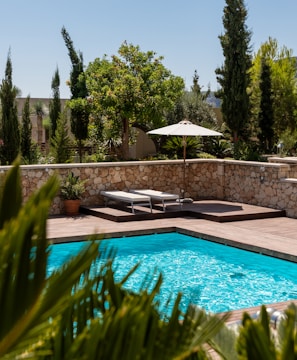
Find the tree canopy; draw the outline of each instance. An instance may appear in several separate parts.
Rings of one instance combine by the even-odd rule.
[[[250,45],[249,45],[251,34],[245,24],[247,13],[243,0],[226,0],[226,5],[224,9],[223,24],[225,29],[225,33],[219,36],[225,59],[223,67],[216,69],[217,79],[222,88],[217,92],[217,96],[222,99],[222,113],[224,121],[227,125],[232,133],[233,141],[236,142],[240,136],[244,135],[249,117],[249,97],[247,90],[250,83],[249,71],[251,64]]]
[[[87,102],[88,92],[86,87],[86,83],[84,75],[84,70],[83,57],[82,52],[75,50],[73,43],[67,30],[63,27],[61,31],[65,44],[68,50],[68,54],[71,61],[72,67],[70,74],[70,88],[72,96],[69,102],[69,107],[71,110],[71,130],[75,137],[78,142],[80,162],[82,161],[82,147],[83,141],[87,138],[88,134],[89,115],[90,115],[88,104]]]
[[[51,85],[53,98],[50,102],[49,109],[49,113],[51,125],[51,138],[55,137],[55,133],[57,128],[57,122],[61,112],[60,89],[59,91],[60,81],[59,71],[58,68],[57,68],[53,76]]]
[[[21,142],[20,140],[21,148],[21,153],[23,158],[25,162],[31,162],[31,158],[32,136],[32,125],[30,117],[30,96],[28,95],[25,102],[22,112],[22,116],[21,137]]]
[[[153,51],[142,52],[139,47],[131,44],[123,43],[118,50],[118,55],[113,55],[110,60],[106,56],[101,59],[97,58],[90,64],[86,70],[86,81],[94,111],[102,115],[108,120],[112,122],[112,127],[118,131],[121,135],[122,143],[122,157],[126,160],[129,156],[129,127],[137,123],[144,125],[149,129],[162,125],[164,122],[165,111],[174,107],[175,102],[182,95],[184,87],[184,82],[182,78],[172,75],[170,71],[164,67],[162,63],[163,57],[157,57]]]
[[[270,65],[264,57],[262,60],[260,88],[261,94],[260,109],[258,118],[260,131],[258,136],[259,138],[261,147],[264,152],[271,152],[273,148],[274,143],[273,142],[274,133],[273,128],[274,123],[273,108],[272,92],[271,85],[271,72]]]
[[[1,148],[1,158],[2,164],[10,164],[14,161],[18,154],[20,149],[20,132],[18,120],[17,106],[16,101],[16,96],[18,95],[19,91],[17,87],[13,85],[12,76],[12,65],[10,53],[7,58],[5,76],[0,87],[1,115],[1,137],[3,142]]]
[[[261,94],[260,83],[262,68],[262,62],[264,58],[266,63],[270,67],[271,87],[272,107],[274,119],[273,129],[276,137],[279,138],[284,131],[288,130],[292,132],[296,130],[297,124],[296,120],[297,106],[297,91],[296,68],[296,58],[292,56],[292,51],[284,46],[283,47],[279,47],[277,40],[270,37],[265,43],[263,43],[253,59],[253,64],[251,74],[251,91],[252,114],[253,120],[256,124],[260,110]]]

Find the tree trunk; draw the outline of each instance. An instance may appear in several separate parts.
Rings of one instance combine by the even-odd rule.
[[[234,145],[233,157],[237,160],[241,159],[240,158],[240,154],[239,149],[240,151],[240,145],[238,137],[238,133],[239,132],[235,131],[233,133],[233,147]]]
[[[129,120],[126,118],[125,118],[121,121],[123,121],[123,125],[122,140],[122,156],[124,160],[128,160],[129,158]]]
[[[80,163],[82,163],[82,154],[83,156],[82,152],[82,148],[83,146],[81,138],[80,140],[79,138],[78,143],[79,158]]]
[[[42,145],[43,135],[42,118],[42,116],[38,115],[37,116],[37,142],[40,147]]]

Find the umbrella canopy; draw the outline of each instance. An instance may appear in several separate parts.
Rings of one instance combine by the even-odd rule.
[[[152,130],[148,132],[148,134],[157,135],[161,135],[182,136],[222,136],[222,134],[216,131],[194,124],[191,122],[187,120],[183,120],[179,122],[179,123]]]
[[[219,132],[194,124],[187,120],[183,120],[178,123],[171,125],[152,130],[146,133],[152,135],[183,136],[183,159],[184,163],[183,184],[182,195],[184,195],[185,189],[185,170],[186,166],[185,162],[186,158],[186,140],[187,136],[224,136]]]

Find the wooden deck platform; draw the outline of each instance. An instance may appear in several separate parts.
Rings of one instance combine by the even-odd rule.
[[[286,216],[285,210],[278,210],[269,208],[224,201],[214,200],[206,200],[204,201],[196,201],[192,203],[184,203],[181,208],[180,203],[166,205],[166,210],[164,213],[162,206],[154,205],[152,213],[148,207],[134,205],[135,214],[132,213],[130,206],[119,206],[121,205],[105,207],[100,206],[96,207],[81,206],[80,211],[85,214],[94,216],[116,222],[138,221],[145,220],[184,217],[190,217],[219,222],[226,222],[247,220],[280,217]]]

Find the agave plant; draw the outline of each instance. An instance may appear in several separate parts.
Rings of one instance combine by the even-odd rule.
[[[80,199],[85,190],[85,180],[80,180],[79,176],[75,176],[73,172],[69,172],[63,182],[60,190],[62,198],[66,200],[76,200]]]

